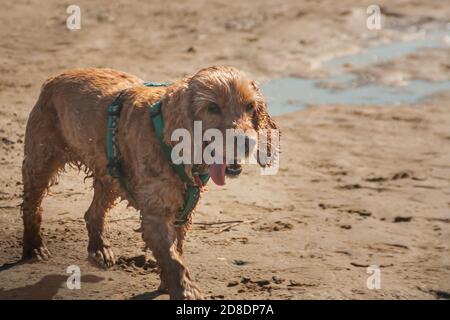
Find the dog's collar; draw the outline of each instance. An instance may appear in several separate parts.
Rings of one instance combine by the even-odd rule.
[[[185,203],[176,216],[175,226],[182,226],[186,224],[190,221],[191,215],[200,198],[200,194],[209,179],[209,174],[201,174],[193,169],[191,173],[192,177],[188,176],[186,172],[183,164],[174,164],[171,158],[171,154],[172,148],[164,142],[164,120],[162,114],[162,102],[161,100],[148,107],[150,118],[164,154],[171,163],[174,170],[180,178],[186,185]],[[108,109],[107,153],[108,163],[108,173],[113,177],[118,178],[121,186],[129,195],[133,200],[133,196],[126,183],[120,163],[120,156],[116,138],[118,117],[119,117],[122,106],[121,98],[125,90],[123,90],[110,105]],[[161,83],[147,82],[143,85],[150,87],[160,87],[170,85],[170,83]]]

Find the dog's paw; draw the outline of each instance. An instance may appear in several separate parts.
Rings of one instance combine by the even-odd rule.
[[[88,258],[91,263],[95,264],[95,265],[105,269],[112,267],[116,262],[116,260],[113,252],[111,248],[109,247],[103,247],[93,252],[89,252]]]
[[[44,261],[48,260],[51,256],[50,252],[49,251],[44,244],[43,244],[36,246],[32,246],[24,245],[23,253],[22,256],[22,260],[35,261]]]
[[[203,300],[203,297],[201,293],[200,294],[200,289],[194,284],[191,282],[186,288],[183,293],[183,299],[186,300]]]
[[[181,293],[180,300],[203,300],[203,297],[199,289],[195,284],[190,281],[188,281],[185,285],[184,289]]]

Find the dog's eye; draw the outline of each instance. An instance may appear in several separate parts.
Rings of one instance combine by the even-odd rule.
[[[252,103],[248,103],[246,106],[246,111],[250,113],[254,112],[254,108]]]
[[[208,110],[210,113],[219,114],[221,113],[221,110],[219,106],[215,103],[212,103],[208,106]]]

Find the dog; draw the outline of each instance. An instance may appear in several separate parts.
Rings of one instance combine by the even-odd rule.
[[[185,202],[186,184],[175,171],[170,160],[164,155],[161,142],[171,147],[176,143],[169,138],[175,129],[180,127],[192,133],[194,121],[201,121],[204,130],[215,128],[224,133],[228,129],[238,129],[245,133],[246,144],[245,157],[259,148],[258,133],[262,129],[279,129],[268,113],[265,100],[257,84],[236,68],[225,66],[209,67],[166,86],[143,86],[143,80],[130,74],[110,69],[92,68],[69,70],[47,80],[43,84],[39,98],[29,116],[26,129],[22,171],[24,192],[21,207],[24,227],[23,240],[23,259],[47,260],[50,255],[40,230],[42,217],[41,201],[67,163],[85,171],[88,177],[92,177],[94,194],[92,202],[84,215],[88,233],[88,258],[104,267],[111,267],[116,261],[105,231],[107,212],[112,208],[119,197],[140,212],[142,237],[146,245],[152,252],[160,267],[161,289],[168,291],[171,299],[202,299],[199,289],[192,280],[186,267],[181,260],[183,241],[192,219],[191,215],[186,225],[178,226],[174,223],[178,212]],[[127,184],[127,191],[117,178],[108,173],[108,159],[106,141],[108,126],[108,107],[119,95],[122,108],[118,119],[116,140],[120,155],[121,168]],[[225,176],[239,174],[241,169],[238,163],[201,164],[185,164],[184,169],[188,176],[196,165],[200,173],[209,173],[213,181],[220,185],[224,184]],[[164,120],[164,141],[159,141],[149,115],[149,107],[159,101],[161,105],[161,114]],[[278,150],[269,143],[268,149],[271,154]],[[227,150],[218,150],[225,156]],[[259,162],[262,167],[271,164]]]

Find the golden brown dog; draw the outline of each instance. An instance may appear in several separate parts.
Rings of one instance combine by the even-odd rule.
[[[93,68],[68,71],[46,81],[43,85],[40,96],[29,117],[26,131],[23,167],[23,179],[24,189],[22,209],[24,226],[23,245],[23,258],[47,259],[50,255],[40,231],[42,210],[41,203],[47,189],[51,186],[60,170],[68,163],[85,169],[89,176],[93,177],[94,197],[85,217],[89,237],[88,256],[104,267],[112,266],[115,261],[110,245],[105,235],[105,216],[118,197],[125,199],[141,213],[143,239],[161,267],[161,289],[168,289],[171,299],[192,299],[201,298],[200,292],[189,276],[188,270],[181,261],[182,243],[187,227],[178,227],[174,225],[175,214],[184,203],[185,184],[174,171],[169,160],[165,156],[150,121],[148,106],[161,99],[164,122],[164,136],[167,144],[174,144],[170,139],[172,131],[181,127],[192,133],[194,120],[202,121],[203,129],[216,128],[222,131],[231,128],[255,132],[261,129],[277,129],[276,125],[268,115],[264,99],[254,82],[236,69],[229,67],[209,67],[166,87],[145,87],[142,80],[134,76],[114,70]],[[107,131],[108,106],[122,90],[123,108],[119,119],[117,139],[125,178],[134,195],[131,199],[118,182],[107,173],[106,137]],[[219,185],[223,182],[223,166],[213,168],[203,163],[200,170],[210,173]],[[185,165],[186,172],[191,172],[191,165]]]

